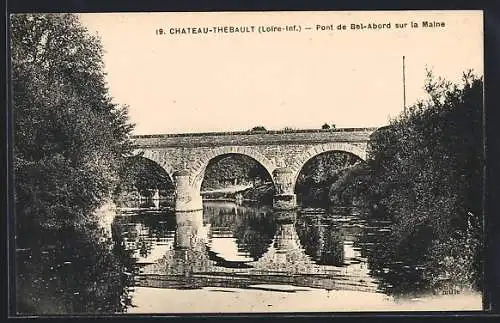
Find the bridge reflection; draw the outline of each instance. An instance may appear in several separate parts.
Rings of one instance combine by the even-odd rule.
[[[203,211],[175,213],[175,229],[166,236],[174,237],[160,244],[154,244],[147,256],[140,257],[141,269],[136,281],[137,287],[182,288],[220,287],[247,288],[259,284],[282,284],[315,288],[372,291],[376,291],[378,283],[369,276],[369,271],[361,256],[360,251],[355,249],[352,241],[342,240],[350,234],[338,233],[334,235],[324,234],[330,230],[319,225],[314,234],[303,229],[312,227],[294,211],[264,212],[257,214],[243,208],[233,209],[229,203],[226,207],[218,205],[216,210],[205,209],[205,216]],[[325,252],[332,257],[324,257]]]

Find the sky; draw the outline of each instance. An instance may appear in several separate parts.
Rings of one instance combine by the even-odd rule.
[[[135,125],[134,134],[186,133],[193,132],[248,130],[259,124],[269,129],[298,128],[320,128],[325,122],[340,127],[376,127],[386,125],[389,119],[398,115],[403,109],[402,57],[405,56],[405,85],[407,106],[426,96],[423,87],[427,68],[431,68],[435,74],[456,82],[460,80],[463,70],[472,69],[479,75],[483,75],[483,19],[481,11],[434,11],[368,12],[349,12],[157,13],[116,13],[80,14],[80,20],[91,33],[99,36],[104,50],[104,62],[109,91],[115,103],[129,105],[129,117]],[[254,33],[169,34],[170,28],[215,26],[254,27]],[[258,33],[258,26],[280,26],[299,25],[301,31]],[[351,29],[351,24],[369,24],[391,24],[391,28],[379,29]],[[444,22],[445,27],[422,27],[422,21]],[[317,26],[333,26],[333,30],[317,30]],[[397,23],[408,23],[407,28],[395,28]],[[155,32],[162,27],[167,33],[160,36]],[[336,30],[338,24],[346,24],[346,30]],[[419,28],[409,27],[412,21],[419,24]]]

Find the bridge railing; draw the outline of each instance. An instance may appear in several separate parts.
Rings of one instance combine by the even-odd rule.
[[[184,137],[211,136],[243,135],[252,135],[273,134],[296,133],[319,133],[342,132],[355,132],[370,131],[374,131],[378,129],[378,127],[366,127],[364,128],[345,128],[323,129],[296,129],[288,130],[290,129],[276,130],[256,130],[240,131],[212,132],[192,133],[170,134],[152,134],[148,135],[144,134],[140,135],[134,135],[130,138],[151,138]]]

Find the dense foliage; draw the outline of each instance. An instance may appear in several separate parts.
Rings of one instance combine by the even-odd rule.
[[[154,190],[159,190],[160,194],[164,195],[169,194],[173,194],[174,184],[170,176],[163,167],[151,160],[140,156],[134,156],[125,158],[120,169],[120,181],[115,190],[116,196],[123,198],[126,193],[135,192],[143,196],[150,196]]]
[[[268,130],[263,126],[255,126],[250,130],[253,132],[265,132]]]
[[[429,71],[425,87],[430,98],[410,107],[387,127],[379,130],[373,136],[371,142],[372,157],[368,165],[368,174],[357,179],[356,184],[366,203],[380,216],[388,218],[394,222],[390,244],[393,248],[384,252],[394,261],[406,254],[410,254],[414,263],[425,264],[430,269],[427,273],[429,285],[434,288],[448,288],[463,289],[480,288],[481,266],[483,152],[482,129],[483,80],[470,72],[463,74],[463,84],[457,85],[440,78],[435,79]]]
[[[347,183],[351,180],[352,167],[360,162],[359,158],[351,154],[338,152],[328,152],[316,156],[307,162],[299,173],[295,189],[299,203],[304,206],[327,207],[335,205],[340,205],[351,204],[353,195],[350,191],[349,193],[343,191],[348,187]]]
[[[271,181],[271,175],[266,171],[264,167],[255,160],[245,155],[233,154],[228,154],[212,159],[207,166],[202,184],[202,190],[216,189],[232,185],[249,184],[251,183]]]
[[[329,125],[328,123],[324,123],[321,127],[321,129],[326,130],[331,129],[335,129],[336,127],[336,125],[334,124]]]
[[[104,78],[101,46],[99,40],[89,35],[76,16],[71,14],[22,14],[11,16],[12,100],[14,123],[14,154],[17,267],[17,311],[21,313],[115,312],[123,310],[124,264],[121,257],[100,225],[95,211],[108,199],[118,180],[117,171],[124,155],[130,148],[128,137],[131,127],[128,123],[126,108],[113,104],[108,94]]]

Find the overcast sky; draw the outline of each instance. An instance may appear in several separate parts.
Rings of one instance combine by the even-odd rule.
[[[89,31],[100,36],[105,53],[104,60],[109,90],[116,103],[129,105],[131,119],[136,125],[135,134],[144,134],[244,130],[263,124],[267,129],[298,128],[318,128],[325,122],[334,123],[339,127],[358,127],[381,126],[401,111],[403,106],[402,67],[402,56],[406,55],[406,95],[408,105],[423,97],[423,86],[426,66],[431,67],[436,74],[454,81],[459,80],[463,71],[472,67],[478,74],[483,75],[483,40],[482,15],[480,11],[422,12],[385,12],[219,13],[159,13],[81,14],[81,20]],[[189,27],[286,25],[301,25],[302,32],[188,35],[156,35],[157,28]],[[423,20],[445,22],[445,28],[414,28],[396,29],[394,24],[415,21],[421,25]],[[391,30],[350,30],[350,23],[372,23],[391,23]],[[345,31],[316,31],[316,25],[337,25],[341,23],[348,25]]]

